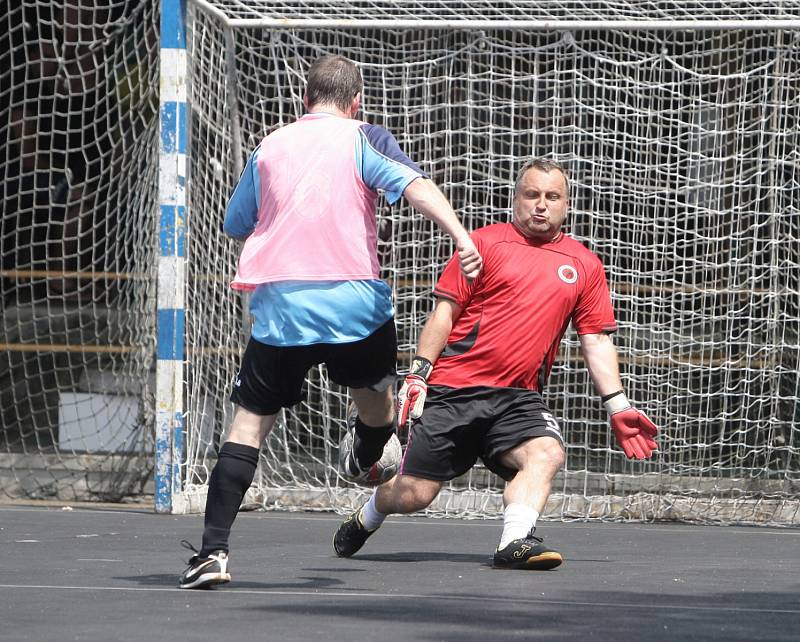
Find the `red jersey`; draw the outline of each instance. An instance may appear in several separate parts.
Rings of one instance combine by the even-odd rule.
[[[462,308],[461,315],[455,320],[445,348],[436,362],[428,384],[455,387],[481,386],[522,388],[541,391],[545,385],[566,329],[571,320],[578,334],[595,334],[612,332],[617,329],[604,269],[598,257],[579,242],[563,234],[553,242],[542,242],[527,238],[510,223],[489,225],[474,232],[471,236],[483,259],[482,271],[471,284],[461,274],[457,256],[448,262],[434,290],[435,296],[450,299]]]

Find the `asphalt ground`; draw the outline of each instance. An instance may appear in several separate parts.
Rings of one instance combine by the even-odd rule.
[[[342,518],[332,513],[240,513],[231,538],[231,584],[204,591],[177,590],[176,582],[190,554],[178,544],[184,538],[199,545],[203,516],[156,515],[147,507],[80,507],[0,505],[0,639],[14,641],[278,640],[282,641],[507,640],[771,640],[800,640],[800,529],[701,526],[669,523],[641,524],[578,522],[543,522],[536,533],[565,556],[565,564],[552,571],[495,570],[489,564],[502,522],[392,516],[355,557],[341,560],[332,552],[331,539]]]

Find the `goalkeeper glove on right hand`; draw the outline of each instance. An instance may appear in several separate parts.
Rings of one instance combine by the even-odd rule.
[[[632,407],[623,393],[619,392],[604,398],[604,405],[610,416],[610,422],[616,438],[628,458],[645,459],[650,458],[658,446],[654,438],[657,434],[658,430],[654,423],[642,412]]]
[[[405,428],[411,419],[415,419],[421,416],[427,393],[427,379],[433,368],[431,361],[418,356],[413,359],[409,373],[405,378],[402,386],[398,394],[397,405],[398,427]]]

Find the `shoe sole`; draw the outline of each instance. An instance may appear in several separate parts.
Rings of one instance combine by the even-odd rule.
[[[229,573],[210,573],[200,575],[198,578],[188,583],[183,584],[179,584],[179,588],[184,589],[203,589],[218,585],[225,584],[231,581],[231,577]]]
[[[558,552],[547,552],[527,559],[523,562],[518,563],[506,564],[494,562],[493,564],[494,568],[503,569],[540,570],[549,570],[557,567],[563,563],[563,558]]]

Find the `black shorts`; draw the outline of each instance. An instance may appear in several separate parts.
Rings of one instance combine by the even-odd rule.
[[[330,377],[335,383],[352,388],[365,388],[377,391],[384,391],[393,385],[396,375],[397,341],[394,320],[391,319],[372,334],[361,341],[337,344],[314,344],[305,346],[280,347],[267,345],[251,338],[248,343],[230,398],[232,402],[256,414],[263,415],[275,414],[282,408],[294,405],[303,399],[303,384],[310,368],[321,363],[325,363]]]
[[[547,436],[557,439],[563,448],[563,441],[558,423],[542,400],[540,393],[524,389],[508,388],[473,387],[458,389],[440,386],[429,386],[422,416],[413,423],[409,432],[408,443],[401,467],[400,473],[437,481],[448,481],[468,472],[480,458],[488,469],[507,481],[515,477],[516,471],[501,464],[498,458],[501,454],[532,438]]]

